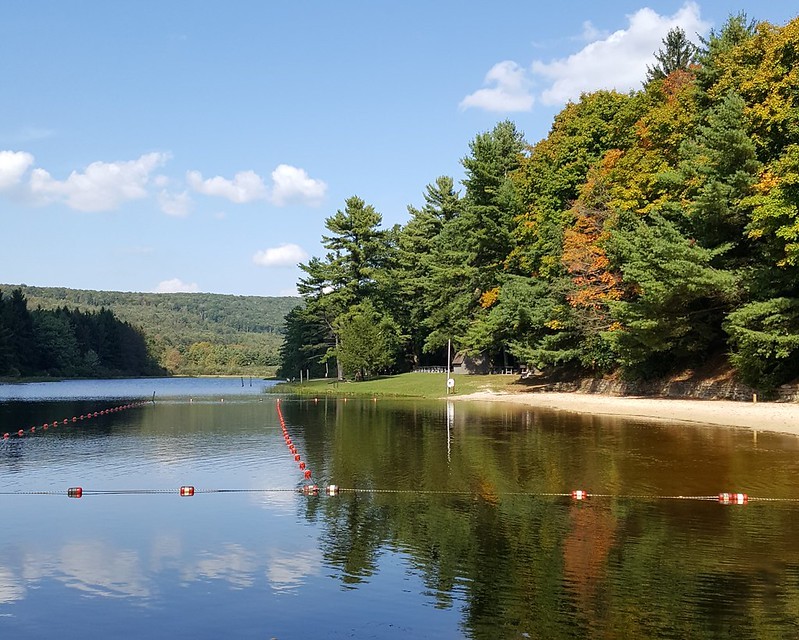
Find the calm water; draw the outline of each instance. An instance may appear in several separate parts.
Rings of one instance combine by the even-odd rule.
[[[234,379],[79,382],[0,386],[0,431],[11,431],[105,409],[137,398],[156,402],[0,442],[0,638],[405,638],[799,638],[799,502],[799,440],[777,434],[572,415],[473,403],[281,399],[280,410],[296,448],[321,488],[333,482],[345,489],[337,496],[304,496],[299,491],[307,482],[284,441],[275,396],[264,393],[265,382]],[[733,490],[779,500],[727,506],[711,501],[675,499],[667,496],[704,496]],[[607,495],[579,503],[564,495],[575,488]],[[66,488],[81,486],[88,495],[66,498]],[[196,486],[195,497],[178,497],[182,485]]]

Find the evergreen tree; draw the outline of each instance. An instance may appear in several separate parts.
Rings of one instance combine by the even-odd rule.
[[[470,145],[471,155],[462,160],[466,175],[463,183],[466,188],[462,211],[444,224],[431,258],[431,297],[428,301],[431,312],[427,322],[429,331],[424,348],[429,351],[439,349],[452,337],[461,345],[477,343],[467,339],[470,323],[483,321],[483,309],[488,307],[487,301],[495,299],[507,257],[512,249],[512,236],[516,217],[521,212],[518,194],[512,175],[518,169],[525,145],[522,135],[511,121],[502,121],[492,131],[478,135]],[[496,353],[503,347],[495,337],[485,342],[488,349]]]
[[[33,375],[37,370],[40,357],[31,316],[27,308],[27,301],[20,288],[13,290],[10,297],[3,307],[4,319],[4,324],[9,334],[9,339],[11,367],[23,375]]]
[[[379,297],[378,282],[390,259],[391,235],[379,227],[383,218],[375,209],[356,196],[345,201],[345,209],[326,219],[325,225],[331,235],[322,236],[322,244],[328,251],[324,260],[314,257],[308,263],[298,265],[307,275],[298,282],[298,291],[305,297],[309,312],[328,328],[326,342],[333,342],[332,355],[338,349],[340,340],[337,319],[351,308],[364,300]],[[337,361],[338,377],[342,378],[344,374],[340,361]]]
[[[395,268],[390,272],[398,295],[393,296],[393,303],[390,308],[393,315],[409,338],[409,355],[413,364],[418,364],[423,358],[423,349],[427,331],[427,321],[431,312],[431,303],[435,305],[440,298],[441,291],[433,281],[434,264],[440,264],[437,253],[449,251],[439,241],[443,227],[461,214],[462,202],[451,178],[443,176],[427,187],[424,195],[425,203],[421,209],[408,206],[411,218],[398,234]]]
[[[335,324],[340,339],[336,354],[337,359],[341,364],[344,374],[354,376],[356,380],[361,380],[391,367],[396,360],[401,341],[399,328],[390,316],[379,312],[369,300],[364,301],[350,308],[348,312],[338,317]]]
[[[782,384],[794,380],[799,374],[799,299],[776,298],[765,301],[751,303],[730,314],[724,326],[730,337],[731,361],[738,369],[743,380],[753,386],[769,391]]]
[[[7,324],[7,315],[5,309],[6,302],[4,299],[2,290],[0,292],[0,375],[5,375],[11,373],[13,365],[14,357],[13,357],[11,332]]]
[[[745,130],[744,103],[741,96],[729,92],[719,103],[708,110],[706,124],[700,125],[695,138],[684,143],[681,152],[680,170],[685,186],[684,195],[691,203],[687,212],[689,233],[706,248],[716,248],[725,244],[738,249],[731,254],[739,261],[745,259],[743,244],[750,211],[744,200],[751,194],[761,166],[756,157],[755,146]]]
[[[628,291],[624,299],[608,303],[617,323],[605,331],[605,338],[615,347],[620,364],[634,374],[647,377],[664,374],[683,366],[694,366],[721,344],[722,335],[716,312],[730,303],[737,294],[739,282],[733,273],[711,267],[715,258],[723,249],[706,249],[681,233],[677,226],[654,212],[647,220],[635,219],[617,229],[606,245],[611,259],[619,267]]]
[[[647,82],[663,79],[675,71],[688,69],[691,65],[695,64],[698,56],[698,49],[687,37],[683,29],[678,26],[670,30],[662,41],[663,47],[654,55],[658,63],[651,67],[647,65]]]
[[[312,377],[327,377],[329,372],[325,354],[334,350],[335,344],[329,341],[330,333],[329,328],[322,318],[315,316],[307,306],[297,306],[285,317],[285,336],[279,352],[280,364],[277,373],[278,377],[290,378],[297,377],[300,371],[308,372]]]

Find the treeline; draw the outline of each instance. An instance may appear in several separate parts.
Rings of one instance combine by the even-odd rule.
[[[586,94],[557,114],[548,137],[531,147],[512,121],[505,121],[471,141],[460,191],[450,177],[441,177],[427,187],[422,208],[410,207],[407,225],[386,229],[376,209],[355,196],[326,221],[325,255],[300,266],[305,273],[298,286],[306,304],[288,315],[282,358],[283,376],[306,370],[317,376],[335,362],[338,374],[356,377],[430,362],[443,363],[448,338],[458,349],[498,365],[509,363],[599,375],[615,371],[635,380],[658,377],[696,368],[720,354],[729,359],[744,381],[764,390],[794,379],[799,370],[799,18],[783,26],[752,22],[739,13],[695,48],[679,28],[669,32],[640,90],[625,94],[605,90]]]
[[[110,309],[116,317],[140,331],[144,338],[149,356],[161,370],[176,375],[273,375],[279,361],[279,349],[283,339],[283,317],[301,301],[295,297],[256,297],[198,293],[155,294],[151,293],[94,291],[61,288],[0,285],[0,292],[10,297],[15,289],[19,289],[27,300],[29,308],[53,311],[68,307],[89,315]]]
[[[8,377],[31,376],[87,377],[156,375],[164,372],[149,354],[143,334],[128,323],[120,321],[107,309],[87,313],[65,307],[49,310],[29,310],[21,289],[14,289],[8,297],[0,293],[0,375]]]

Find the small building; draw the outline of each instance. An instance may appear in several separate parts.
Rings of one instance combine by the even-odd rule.
[[[459,352],[453,357],[452,364],[453,373],[458,374],[489,374],[491,369],[489,360],[481,354],[474,356],[470,356],[463,352]]]

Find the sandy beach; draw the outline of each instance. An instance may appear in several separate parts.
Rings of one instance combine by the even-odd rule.
[[[775,403],[763,402],[751,403],[721,400],[696,400],[638,397],[624,397],[594,394],[576,393],[534,392],[509,393],[480,392],[462,396],[451,396],[447,399],[514,403],[535,407],[563,411],[601,415],[618,416],[732,426],[761,431],[773,431],[799,436],[799,403]]]

